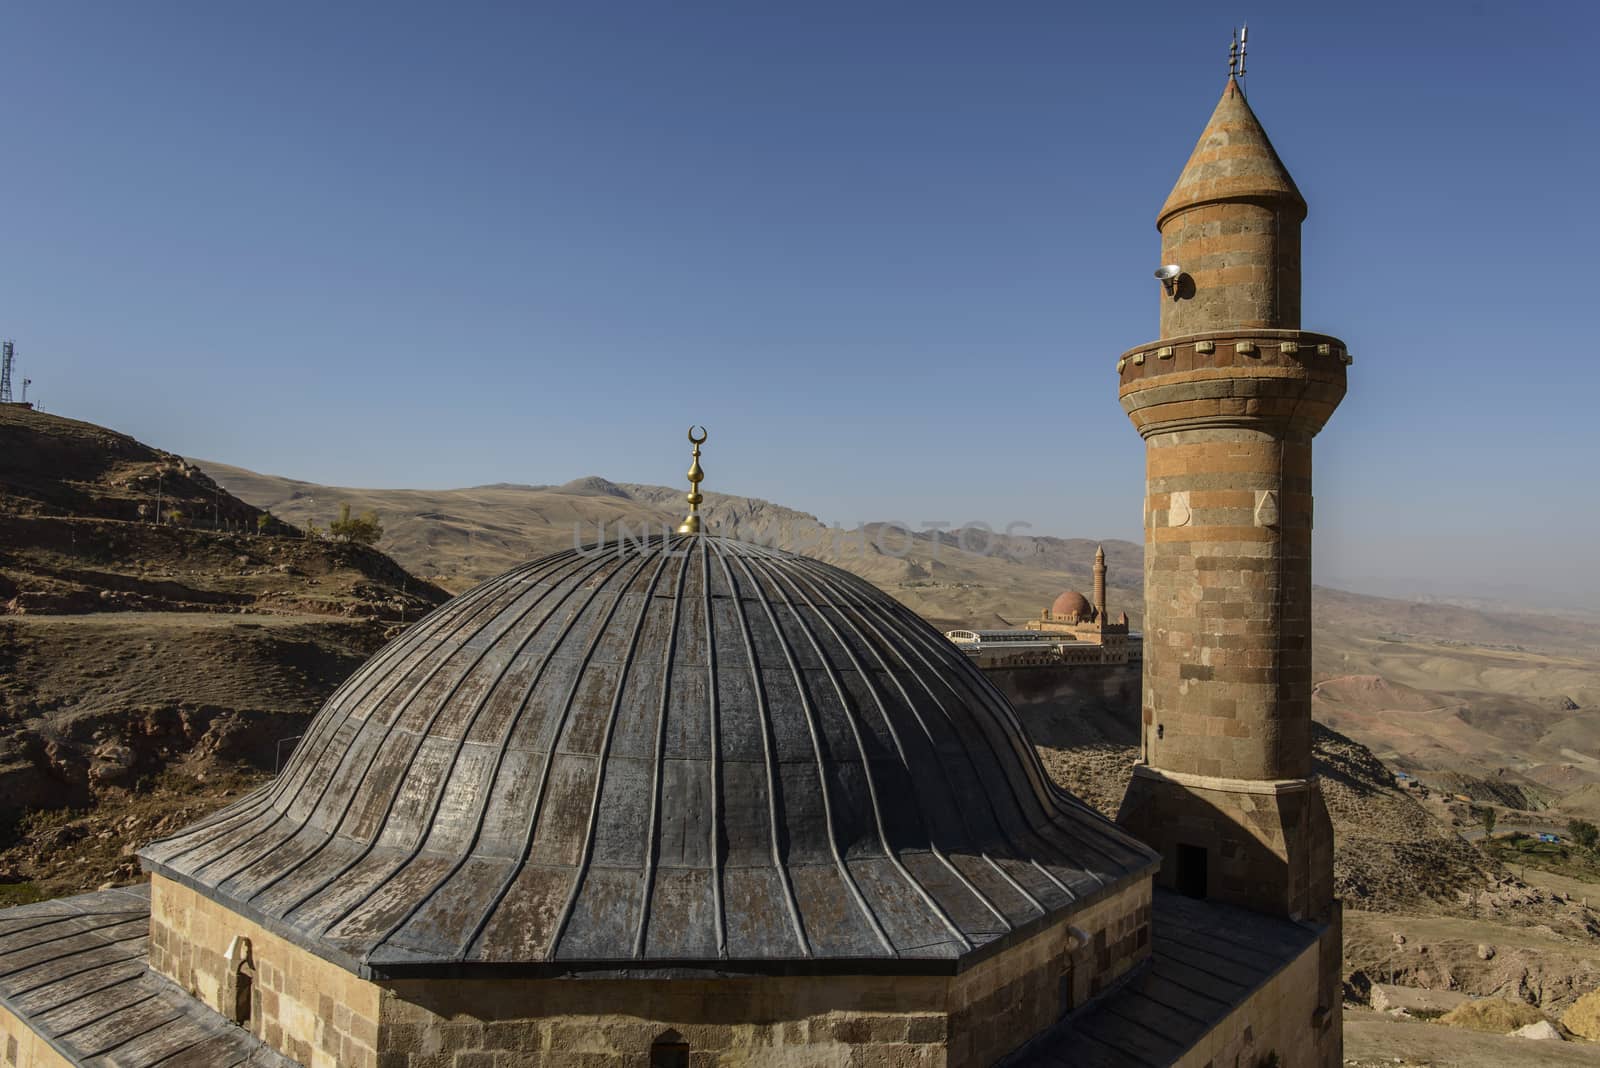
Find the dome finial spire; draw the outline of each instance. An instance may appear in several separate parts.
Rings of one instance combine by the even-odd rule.
[[[691,488],[686,498],[691,510],[684,521],[677,529],[678,534],[699,534],[701,530],[701,519],[698,510],[704,498],[699,489],[699,484],[703,481],[704,475],[700,464],[701,446],[708,438],[708,434],[704,427],[691,425],[688,431],[688,440],[693,446],[693,461],[687,475]],[[699,436],[695,437],[698,429]]]

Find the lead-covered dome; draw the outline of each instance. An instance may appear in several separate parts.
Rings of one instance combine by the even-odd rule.
[[[1056,598],[1051,607],[1051,614],[1056,617],[1088,620],[1094,615],[1094,609],[1089,600],[1080,592],[1068,590],[1063,592]]]
[[[1155,855],[1050,783],[1009,705],[957,649],[913,613],[851,574],[803,557],[710,536],[560,553],[517,568],[449,602],[375,655],[326,702],[278,779],[199,824],[142,851],[146,866],[362,974],[394,975],[473,970],[655,974],[686,968],[727,971],[892,968],[949,971],[972,952],[999,948],[1149,872]]]

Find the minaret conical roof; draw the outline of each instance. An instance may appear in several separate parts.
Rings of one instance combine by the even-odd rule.
[[[1222,96],[1178,180],[1158,215],[1158,229],[1174,214],[1189,207],[1214,201],[1247,198],[1268,198],[1289,202],[1304,219],[1307,204],[1247,101],[1235,77],[1230,77]]]

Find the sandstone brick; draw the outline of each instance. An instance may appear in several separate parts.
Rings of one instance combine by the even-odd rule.
[[[494,1062],[495,1068],[542,1068],[547,1063],[542,1052],[512,1052],[498,1049],[494,1054]]]
[[[1049,1023],[1085,988],[1087,970],[1064,923],[1035,935],[957,976],[730,979],[707,981],[448,980],[431,984],[413,979],[384,985],[360,979],[181,887],[156,878],[153,913],[179,946],[200,931],[217,940],[245,934],[255,946],[261,997],[252,1028],[268,1044],[303,1064],[366,1068],[481,1068],[485,1066],[561,1064],[646,1065],[650,1042],[671,1027],[688,1041],[697,1064],[842,1063],[857,1049],[867,1063],[948,1065],[989,1063]],[[1126,933],[1131,917],[1149,906],[1148,888],[1132,887],[1073,915],[1071,923],[1088,931],[1105,926],[1120,931],[1109,967],[1116,973],[1132,966],[1143,952]],[[223,959],[208,946],[190,946],[200,979],[221,974]],[[836,1049],[833,1060],[783,1060],[780,1051]],[[970,1052],[965,1062],[951,1055],[957,1044]],[[1074,988],[1063,997],[1062,977]]]

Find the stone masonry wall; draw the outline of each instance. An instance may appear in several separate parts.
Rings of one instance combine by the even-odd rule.
[[[1163,853],[1158,883],[1183,890],[1183,860],[1178,849],[1185,845],[1205,850],[1206,857],[1204,897],[1298,919],[1322,920],[1332,896],[1332,825],[1316,780],[1244,781],[1173,775],[1137,766],[1118,815],[1118,823]]]
[[[150,967],[183,987],[213,1010],[231,1016],[224,1004],[229,968],[225,955],[235,936],[250,938],[255,970],[247,1028],[269,1046],[309,1068],[377,1068],[381,991],[377,986],[285,940],[186,887],[157,875],[152,877]]]
[[[954,977],[857,976],[682,980],[555,980],[436,982],[409,980],[387,984],[379,1046],[383,1068],[532,1068],[545,1065],[650,1068],[650,1044],[670,1032],[689,1045],[692,1068],[831,1068],[835,1066],[878,1065],[912,1068],[967,1068],[990,1064],[1106,986],[1149,953],[1150,887],[1144,882],[1113,896]]]
[[[1252,429],[1221,427],[1151,435],[1147,448],[1145,697],[1142,712],[1146,759],[1158,768],[1209,776],[1262,779],[1302,778],[1310,774],[1311,676],[1311,441]]]
[[[1329,1010],[1322,1000],[1318,974],[1324,945],[1331,939],[1336,946],[1341,932],[1336,924],[1328,932],[1236,1008],[1177,1061],[1174,1068],[1217,1068],[1236,1065],[1249,1066],[1275,1063],[1282,1068],[1338,1068],[1342,1061],[1340,1002],[1334,1001]]]
[[[1040,744],[1075,744],[1082,740],[1079,732],[1068,730],[1060,741],[1052,740],[1047,720],[1068,715],[1062,710],[1126,714],[1130,732],[1134,730],[1135,710],[1139,707],[1142,667],[1135,662],[1120,664],[1081,664],[1019,668],[984,668],[984,674],[1001,692],[1024,719],[1032,738]]]
[[[71,1063],[53,1048],[43,1038],[4,1007],[0,1007],[0,1062],[8,1068],[71,1068]]]
[[[1151,888],[1147,882],[1098,903],[1073,918],[1072,926],[1058,925],[1002,955],[977,965],[952,980],[949,999],[950,1025],[949,1066],[987,1066],[1101,991],[1150,954]]]
[[[1161,293],[1161,335],[1168,338],[1224,327],[1298,329],[1301,317],[1300,247],[1301,223],[1295,212],[1278,202],[1262,199],[1207,203],[1187,209],[1165,220],[1162,229],[1162,264],[1179,264],[1186,276],[1177,300]]]
[[[528,1068],[551,1065],[650,1068],[652,1044],[664,1038],[688,1044],[692,1068],[827,1068],[856,1065],[956,1068],[988,1064],[1102,989],[1149,953],[1150,883],[1140,882],[956,976],[847,976],[648,980],[602,979],[365,980],[278,937],[182,886],[157,876],[152,879],[151,965],[216,1010],[225,1011],[228,945],[237,935],[251,939],[255,976],[248,1028],[273,1048],[311,1068]]]
[[[936,977],[838,977],[647,980],[567,979],[534,980],[398,981],[387,986],[380,1037],[383,1068],[651,1068],[651,1044],[663,1038],[687,1043],[693,1068],[738,1066],[784,1068],[814,1068],[866,1064],[945,1068],[947,1021],[943,1008],[945,981]]]

